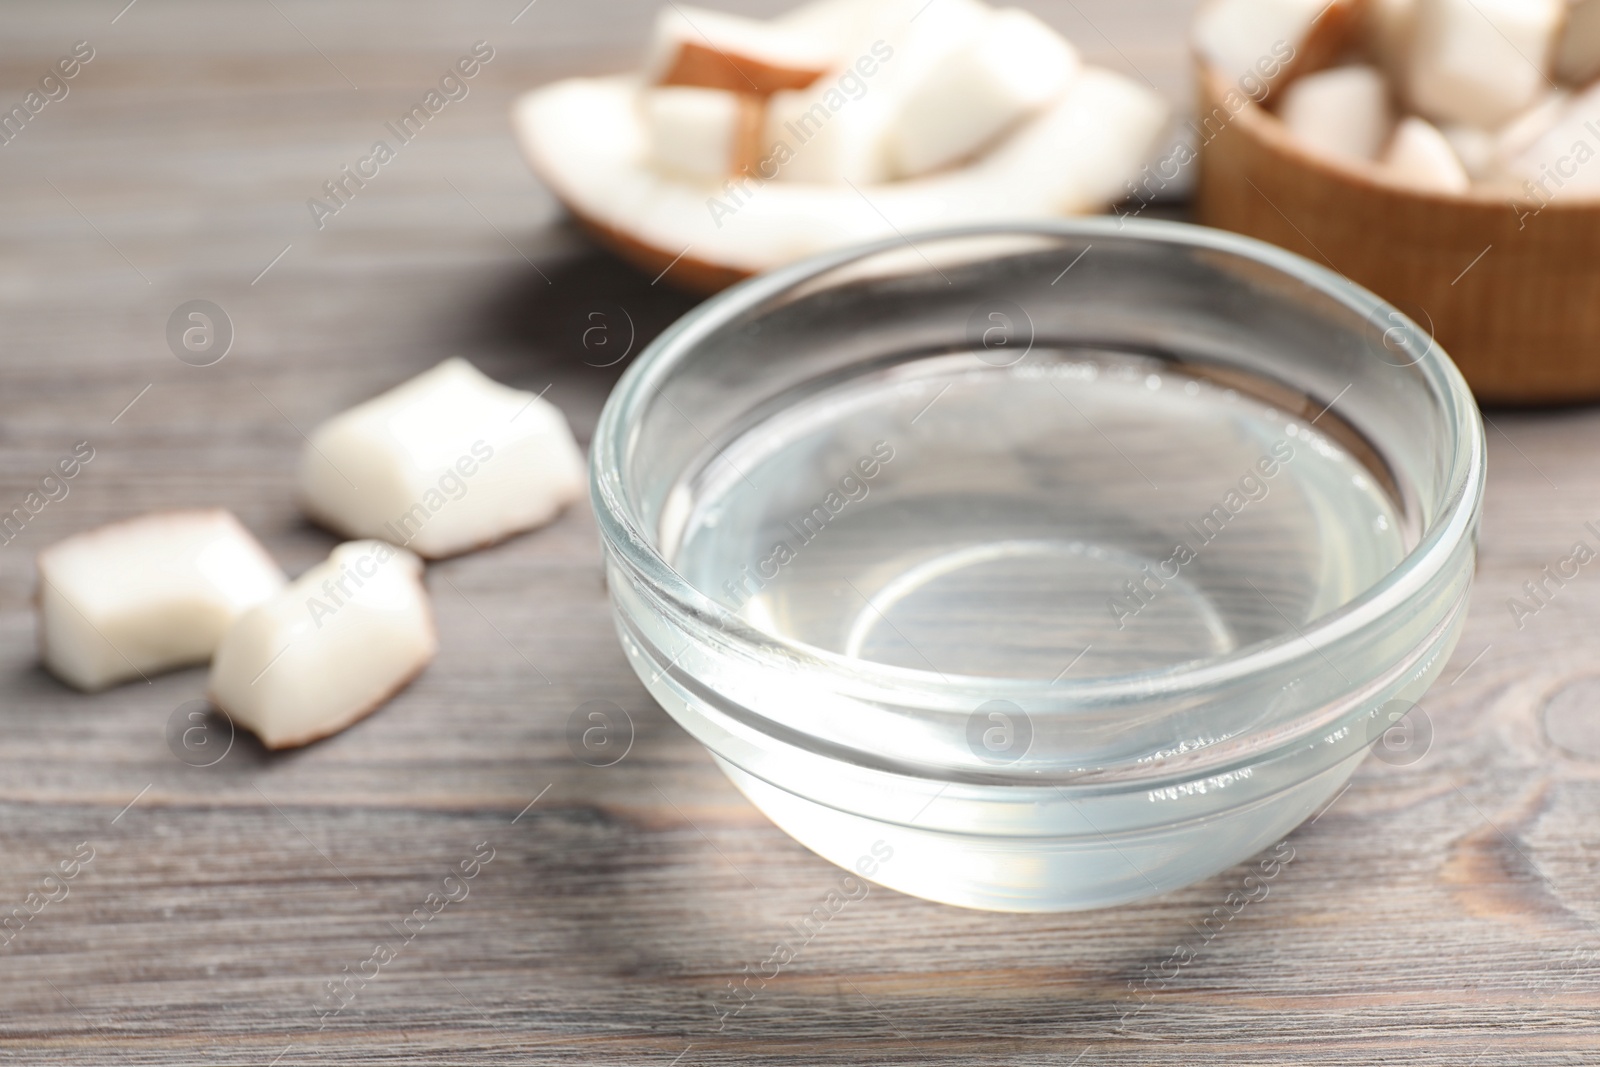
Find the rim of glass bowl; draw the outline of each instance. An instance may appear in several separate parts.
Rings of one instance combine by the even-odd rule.
[[[1074,706],[1183,696],[1294,662],[1315,659],[1331,643],[1385,619],[1432,583],[1470,532],[1483,494],[1486,459],[1482,424],[1467,385],[1447,354],[1409,318],[1363,287],[1296,254],[1251,238],[1195,225],[1157,220],[1114,219],[1103,216],[940,229],[827,252],[743,281],[689,311],[652,342],[622,376],[602,410],[593,441],[590,480],[592,499],[601,533],[612,551],[667,604],[719,632],[721,638],[756,654],[781,654],[788,666],[809,666],[880,686],[914,702],[923,693],[933,702],[970,689],[990,698],[1002,696],[1029,708],[1029,714],[1070,713]],[[845,265],[906,247],[998,236],[1035,236],[1163,243],[1222,253],[1273,268],[1370,320],[1379,311],[1403,333],[1412,350],[1435,354],[1414,364],[1443,406],[1453,452],[1438,513],[1400,564],[1356,598],[1300,628],[1220,656],[1122,675],[1054,681],[945,674],[858,659],[761,631],[684,580],[659,553],[622,492],[621,466],[637,416],[682,360],[706,337],[739,315],[815,277]]]

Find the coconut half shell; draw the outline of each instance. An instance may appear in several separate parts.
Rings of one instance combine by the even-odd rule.
[[[770,156],[749,174],[717,183],[664,175],[651,166],[637,98],[642,84],[635,77],[579,78],[553,83],[521,96],[513,106],[513,129],[530,166],[578,221],[602,243],[659,280],[699,293],[713,292],[753,274],[824,250],[935,228],[1091,213],[1121,198],[1160,143],[1170,117],[1166,102],[1150,89],[1109,71],[1086,67],[1065,96],[978,161],[923,178],[867,185],[810,183],[768,179],[780,169]]]

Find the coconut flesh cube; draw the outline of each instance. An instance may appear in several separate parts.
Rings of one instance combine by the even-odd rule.
[[[1378,69],[1368,66],[1347,66],[1320,72],[1300,78],[1291,83],[1283,95],[1280,116],[1297,142],[1310,151],[1334,158],[1374,160],[1389,136],[1393,123],[1386,82]]]
[[[1382,158],[1383,163],[1394,177],[1418,189],[1446,193],[1463,193],[1470,187],[1470,178],[1448,141],[1439,130],[1421,118],[1409,116],[1399,124]]]
[[[1515,159],[1523,154],[1554,128],[1567,111],[1571,103],[1571,95],[1563,90],[1548,90],[1539,101],[1504,125],[1495,133],[1491,171],[1504,171]]]
[[[372,711],[407,684],[432,659],[438,647],[431,610],[421,578],[423,565],[414,554],[381,541],[357,541],[339,545],[325,562],[316,565],[275,596],[244,613],[228,631],[215,652],[207,697],[236,723],[254,732],[267,748],[297,747],[337,732]]]
[[[1486,128],[1498,126],[1533,104],[1548,84],[1547,69],[1562,20],[1564,0],[1419,0],[1406,81],[1406,95],[1417,110],[1434,121],[1466,123]]]
[[[940,0],[926,5],[908,0],[888,0],[867,7],[863,37],[844,51],[840,65],[805,90],[777,93],[769,97],[762,156],[772,162],[761,173],[786,182],[876,184],[895,178],[890,145],[900,111],[910,91],[977,35],[993,16],[992,10],[976,0]]]
[[[783,31],[797,33],[830,49],[841,60],[848,60],[862,42],[871,40],[870,33],[883,10],[900,0],[810,0],[769,20],[767,25]]]
[[[1171,117],[1167,102],[1150,88],[1110,71],[1086,66],[1060,101],[1031,121],[976,166],[978,180],[994,199],[1029,205],[1032,210],[1065,214],[1098,210],[1125,197],[1141,167],[1150,160]]]
[[[895,116],[891,99],[868,94],[852,101],[833,89],[845,103],[830,109],[827,93],[813,90],[777,93],[768,99],[763,146],[763,177],[771,175],[790,182],[875,184],[891,177],[888,140]]]
[[[898,177],[912,177],[952,165],[982,150],[1023,120],[1061,97],[1076,76],[1080,65],[1076,49],[1058,33],[1030,13],[1016,9],[996,11],[982,31],[908,91],[891,133],[891,164]]]
[[[1482,180],[1490,176],[1494,165],[1496,143],[1494,134],[1476,127],[1462,124],[1445,124],[1440,130],[1471,179]]]
[[[1197,14],[1192,31],[1195,47],[1206,61],[1233,84],[1248,88],[1253,83],[1268,85],[1297,57],[1320,14],[1336,5],[1324,0],[1209,0]]]
[[[1575,85],[1584,85],[1600,76],[1600,0],[1569,0],[1566,9],[1565,18],[1556,51],[1555,64],[1556,75],[1563,81]]]
[[[645,65],[646,80],[664,85],[694,86],[763,95],[782,90],[805,88],[833,65],[836,58],[830,46],[803,32],[736,15],[673,3],[659,13]]]
[[[760,99],[751,95],[696,87],[671,86],[643,89],[640,104],[652,162],[665,173],[684,178],[719,180],[754,166],[759,156],[764,110]]]
[[[348,537],[381,537],[428,558],[441,558],[484,546],[547,523],[583,493],[585,464],[562,413],[542,397],[492,381],[463,359],[453,358],[381,395],[337,415],[316,429],[303,452],[297,486],[301,505],[311,518]]]
[[[1100,210],[1124,196],[1153,154],[1168,119],[1168,108],[1158,93],[1105,71],[1084,71],[1061,100],[1023,122],[988,151],[962,165],[910,180],[891,181],[885,150],[891,122],[907,92],[986,24],[993,11],[971,0],[865,0],[855,12],[835,0],[820,0],[786,16],[822,25],[840,41],[861,32],[840,54],[855,59],[800,94],[777,93],[768,99],[768,144],[754,177],[731,177],[719,190],[670,178],[649,162],[636,79],[626,76],[568,79],[525,93],[513,108],[513,129],[530,164],[574,215],[666,269],[668,281],[718,274],[759,271],[832,248],[937,227],[989,224]]]
[[[38,630],[41,655],[46,668],[66,683],[86,691],[209,660],[224,632],[242,611],[276,594],[288,580],[277,564],[231,513],[221,508],[156,512],[76,534],[39,553]]]
[[[812,89],[822,91],[852,69],[866,83],[871,95],[889,95],[902,102],[909,91],[921,84],[926,73],[939,68],[980,34],[994,16],[996,10],[979,0],[863,0],[852,39],[834,48],[839,59]],[[798,18],[805,9],[790,13]]]
[[[1522,194],[1541,202],[1548,202],[1572,195],[1592,196],[1600,191],[1600,83],[1570,99],[1543,134],[1504,164],[1500,175],[1520,185]]]

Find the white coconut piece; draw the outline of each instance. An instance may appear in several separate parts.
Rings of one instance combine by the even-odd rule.
[[[1571,104],[1571,95],[1563,90],[1548,90],[1540,100],[1499,129],[1494,136],[1494,146],[1490,164],[1491,171],[1504,171],[1512,161],[1526,152],[1557,125]]]
[[[1200,54],[1216,71],[1236,84],[1247,84],[1252,80],[1270,84],[1296,58],[1319,15],[1334,5],[1327,0],[1212,0],[1202,6],[1195,18],[1192,29],[1193,41]]]
[[[1420,190],[1454,194],[1466,192],[1471,185],[1469,175],[1444,135],[1433,125],[1418,117],[1408,116],[1398,125],[1381,160],[1391,176]]]
[[[888,0],[865,6],[863,37],[847,49],[841,65],[805,90],[775,93],[769,100],[762,156],[772,164],[765,172],[786,182],[866,185],[888,181],[895,176],[890,141],[908,93],[931,73],[944,69],[951,57],[977,37],[994,13],[978,0],[939,0],[921,7],[910,0]]]
[[[1544,202],[1575,195],[1593,196],[1600,192],[1600,83],[1572,98],[1545,132],[1526,148],[1506,161],[1501,169],[1501,176],[1522,185],[1522,193]]]
[[[254,537],[225,509],[160,511],[67,537],[38,554],[38,634],[43,663],[57,678],[88,692],[170,669],[206,662],[239,614],[279,592],[287,577]]]
[[[943,168],[980,152],[1024,120],[1060,98],[1080,71],[1079,55],[1067,40],[1035,16],[1015,8],[997,11],[980,33],[907,93],[890,134],[891,167],[899,177],[912,177]]]
[[[922,83],[927,72],[941,69],[956,52],[970,44],[995,15],[994,9],[981,0],[867,0],[863,3],[864,31],[854,43],[846,47],[836,71],[813,88],[821,88],[849,69],[859,72],[858,62],[863,56],[876,61],[876,72],[864,78],[874,95],[888,95],[903,103],[907,93]]]
[[[895,116],[893,101],[882,95],[850,99],[834,88],[832,95],[814,90],[775,93],[768,101],[761,156],[770,163],[766,171],[787,182],[874,184],[890,178],[889,140]]]
[[[858,48],[882,19],[886,10],[898,4],[901,0],[811,0],[769,20],[769,24],[784,31],[798,33],[831,49],[837,61],[848,62],[853,56],[850,50]]]
[[[856,187],[747,178],[714,186],[664,177],[649,163],[636,104],[636,83],[630,78],[569,79],[527,93],[514,105],[513,126],[529,164],[566,206],[588,223],[661,256],[663,264],[678,256],[729,271],[755,272],[836,247],[929,228],[1023,220],[1101,210],[1120,197],[1148,160],[1168,121],[1166,102],[1151,90],[1109,72],[1086,67],[1062,101],[1031,120],[989,154],[968,165],[923,178]],[[937,0],[924,18],[953,0]]]
[[[1533,104],[1547,84],[1550,60],[1564,12],[1564,0],[1420,0],[1406,79],[1407,96],[1415,108],[1434,121],[1466,123],[1486,128],[1498,126]]]
[[[741,16],[673,3],[659,12],[645,64],[645,80],[664,85],[694,86],[763,95],[781,90],[805,88],[835,64],[834,48],[806,33]]]
[[[1295,140],[1307,149],[1327,157],[1370,161],[1376,158],[1394,127],[1386,80],[1375,66],[1353,65],[1319,72],[1295,80],[1286,89],[1279,114]]]
[[[227,632],[216,651],[208,686],[208,698],[235,722],[253,731],[269,749],[296,747],[337,732],[376,709],[415,677],[436,655],[437,641],[429,600],[421,580],[422,564],[414,554],[381,541],[357,541],[339,545],[326,561],[311,568],[280,593],[244,613]]]
[[[1572,85],[1584,85],[1600,76],[1600,0],[1568,0],[1563,26],[1556,49],[1555,72],[1560,79]]]
[[[1028,209],[1063,215],[1099,210],[1127,196],[1128,187],[1151,158],[1170,120],[1170,110],[1164,98],[1149,88],[1117,73],[1087,66],[1059,102],[1025,126],[976,166],[983,182]]]
[[[302,506],[313,519],[348,537],[381,537],[428,558],[441,558],[487,545],[547,523],[583,493],[585,465],[562,412],[539,396],[492,381],[463,359],[453,358],[381,395],[333,417],[314,431],[302,456],[297,488]]]
[[[1490,176],[1494,168],[1496,144],[1494,133],[1477,127],[1461,124],[1448,124],[1438,127],[1471,179],[1475,181],[1482,180]]]
[[[694,179],[718,180],[754,166],[758,162],[764,111],[759,97],[700,87],[670,86],[643,90],[640,104],[653,163],[667,173]]]

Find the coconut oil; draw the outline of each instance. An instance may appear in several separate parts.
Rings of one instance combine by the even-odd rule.
[[[1363,461],[1360,441],[1336,410],[1234,378],[1216,381],[1202,369],[1118,352],[1037,349],[1011,366],[995,366],[988,352],[946,354],[873,369],[773,405],[778,412],[717,450],[686,483],[682,527],[662,533],[683,578],[774,636],[856,658],[944,675],[1050,680],[1125,675],[1221,656],[1292,632],[1369,589],[1405,557],[1406,531],[1382,469]]]
[[[1371,293],[1286,252],[1217,231],[1124,219],[1078,219],[918,236],[801,263],[715,296],[660,337],[623,378],[595,430],[592,489],[621,643],[639,680],[773,822],[824,857],[848,867],[879,842],[893,851],[867,878],[920,896],[974,907],[1030,911],[1112,906],[1191,883],[1269,847],[1336,795],[1367,751],[1443,670],[1466,617],[1484,472],[1482,427],[1465,384],[1432,339]]]

